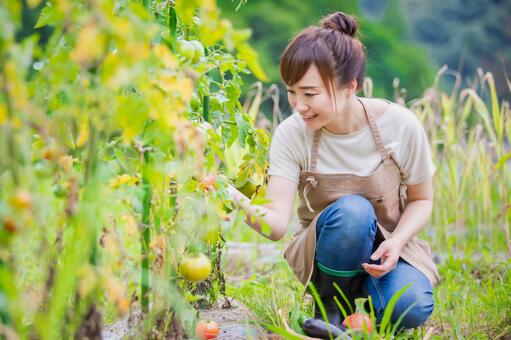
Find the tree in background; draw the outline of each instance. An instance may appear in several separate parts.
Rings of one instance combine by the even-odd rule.
[[[432,56],[439,66],[446,64],[451,68],[460,71],[464,78],[472,78],[478,66],[494,74],[498,92],[501,96],[509,94],[504,70],[511,70],[511,0],[474,0],[470,1],[456,0],[432,0],[428,1],[404,0],[402,5],[406,10],[406,17],[410,24],[410,33],[412,38],[417,41],[428,45]]]
[[[394,78],[399,78],[401,87],[406,89],[407,93],[402,95],[407,99],[415,98],[422,95],[422,91],[430,85],[434,77],[434,69],[430,60],[427,55],[427,50],[412,42],[407,37],[407,27],[401,7],[400,0],[389,0],[380,20],[371,20],[365,19],[361,23],[362,39],[367,49],[367,69],[366,74],[374,80],[374,96],[392,97],[392,83]]]
[[[323,0],[312,2],[299,2],[291,0],[276,1],[272,0],[242,1],[241,6],[239,1],[219,0],[218,3],[224,14],[238,26],[251,27],[252,31],[252,43],[260,54],[260,60],[263,67],[267,72],[270,82],[281,85],[278,67],[280,55],[294,35],[308,25],[318,25],[322,16],[335,11],[343,11],[357,16],[360,21],[361,40],[365,43],[367,50],[367,76],[371,77],[374,83],[374,96],[392,97],[393,88],[392,84],[395,77],[400,78],[400,86],[408,90],[408,98],[416,97],[422,94],[422,90],[433,80],[434,70],[427,56],[426,50],[406,40],[406,26],[399,8],[399,0],[391,1],[388,5],[382,20],[371,20],[362,13],[358,0],[339,1],[329,0]],[[286,103],[283,93],[282,102]]]

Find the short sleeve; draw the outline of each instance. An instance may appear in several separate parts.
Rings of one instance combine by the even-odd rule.
[[[403,142],[401,146],[402,158],[401,170],[404,174],[404,180],[406,184],[415,185],[429,179],[434,175],[436,168],[432,160],[430,148],[426,132],[417,117],[413,115],[410,120],[407,128],[404,134]]]
[[[269,155],[269,167],[268,174],[271,176],[279,176],[287,179],[297,184],[299,183],[300,167],[297,152],[297,148],[292,144],[298,140],[288,128],[282,125],[279,125],[272,136]]]

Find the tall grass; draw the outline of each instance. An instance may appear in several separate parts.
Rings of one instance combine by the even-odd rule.
[[[434,161],[438,169],[434,177],[435,202],[431,223],[433,227],[425,230],[438,252],[467,255],[496,251],[511,254],[510,224],[511,218],[509,207],[510,202],[511,174],[509,163],[511,152],[509,145],[511,138],[511,113],[508,102],[497,98],[494,80],[492,74],[479,71],[471,87],[460,90],[461,76],[444,68],[438,73],[434,86],[426,91],[424,97],[410,102],[410,109],[418,115],[429,135]],[[456,80],[453,88],[450,93],[440,91],[438,85],[440,77],[452,74]]]

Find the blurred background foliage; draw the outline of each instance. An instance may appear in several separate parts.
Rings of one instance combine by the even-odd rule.
[[[406,89],[406,93],[399,94],[408,100],[422,96],[424,91],[433,81],[436,71],[446,63],[451,70],[459,71],[466,86],[470,86],[479,67],[494,74],[498,96],[507,96],[510,85],[506,80],[505,72],[511,68],[511,0],[473,0],[468,2],[460,0],[432,0],[428,1],[410,0],[322,0],[301,2],[292,0],[217,0],[224,16],[231,20],[236,27],[250,27],[252,31],[251,42],[260,55],[260,61],[269,78],[267,85],[275,83],[280,87],[280,102],[285,115],[289,114],[285,91],[279,75],[279,59],[288,42],[307,25],[318,25],[322,16],[335,11],[344,11],[359,17],[361,38],[367,49],[367,76],[373,80],[374,87],[373,96],[392,99],[394,94],[393,82],[395,77],[399,79],[399,87]],[[44,7],[46,0],[32,11],[26,5],[23,18],[24,28],[17,34],[20,38],[31,34],[40,10]],[[44,44],[49,34],[49,27],[39,29],[40,42]],[[248,86],[257,80],[251,75],[246,75],[244,93],[248,93]],[[272,102],[267,101],[262,104],[262,111],[270,114]],[[445,84],[446,89],[453,84]],[[447,77],[442,81],[449,82]]]
[[[506,80],[505,73],[511,71],[511,0],[474,0],[470,1],[456,0],[431,0],[427,1],[403,0],[403,10],[409,26],[408,35],[410,39],[426,47],[433,63],[438,66],[446,64],[452,69],[458,70],[465,79],[473,76],[477,68],[480,67],[486,72],[494,73],[498,96],[509,96],[509,85]]]
[[[279,71],[279,58],[289,41],[307,25],[317,25],[322,16],[335,11],[344,11],[360,18],[360,26],[361,38],[366,46],[368,54],[367,74],[373,79],[375,91],[374,95],[389,97],[392,92],[392,82],[394,77],[400,78],[401,84],[405,85],[413,96],[419,96],[422,89],[432,82],[434,75],[434,67],[426,56],[426,50],[405,39],[405,23],[397,5],[391,2],[380,20],[370,20],[363,13],[359,1],[355,0],[342,1],[328,0],[305,2],[298,2],[290,0],[279,1],[269,0],[248,1],[235,11],[238,3],[228,0],[220,0],[219,5],[223,10],[224,15],[241,27],[251,27],[253,31],[252,42],[260,54],[260,59],[272,82],[280,82]]]
[[[260,54],[260,60],[272,83],[281,85],[278,68],[280,55],[292,37],[308,25],[318,25],[320,18],[333,11],[344,11],[359,17],[361,38],[367,49],[367,74],[374,82],[374,96],[393,98],[393,78],[399,78],[401,87],[407,89],[406,100],[422,96],[424,91],[432,82],[436,71],[446,63],[450,69],[460,72],[467,85],[474,79],[476,68],[480,67],[495,74],[497,90],[500,95],[508,95],[508,86],[503,72],[511,67],[511,0],[475,0],[468,2],[460,0],[433,0],[429,1],[409,0],[323,0],[299,2],[292,0],[218,0],[218,4],[223,10],[223,14],[240,27],[251,27],[253,34],[251,41]],[[281,92],[283,106],[287,105],[285,93]]]

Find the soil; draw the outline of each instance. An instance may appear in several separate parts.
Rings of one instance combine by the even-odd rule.
[[[140,310],[138,309],[136,310],[132,310],[130,314],[125,315],[122,319],[112,324],[105,326],[102,331],[101,334],[102,339],[110,340],[134,338],[135,337],[134,330],[129,327],[133,319],[140,319]]]
[[[226,309],[221,307],[199,310],[200,319],[214,321],[220,326],[220,332],[217,339],[221,340],[234,339],[260,339],[266,337],[265,331],[254,322],[253,323],[254,317],[248,309],[247,307],[237,300],[230,298],[231,308]]]
[[[199,316],[201,320],[214,321],[219,325],[220,331],[219,335],[216,339],[220,340],[237,339],[242,340],[247,339],[263,339],[267,338],[266,332],[253,321],[254,317],[247,307],[240,302],[232,298],[229,298],[230,308],[222,308],[227,304],[225,303],[221,306],[199,310]],[[102,339],[108,340],[127,339],[136,338],[136,336],[129,327],[131,323],[129,319],[140,318],[140,312],[134,311],[131,315],[127,315],[121,320],[105,327],[101,334]],[[181,339],[186,339],[188,338],[180,336]]]

